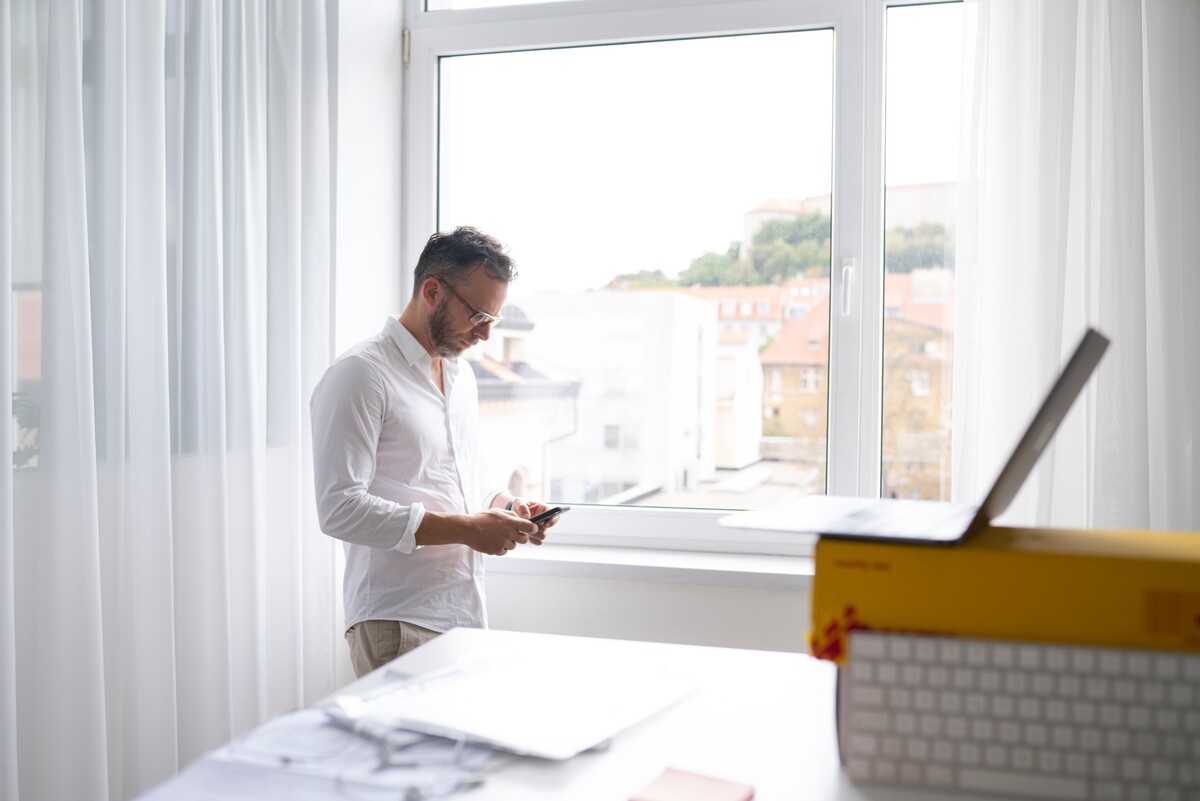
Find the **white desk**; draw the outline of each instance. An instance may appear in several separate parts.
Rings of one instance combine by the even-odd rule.
[[[700,689],[675,705],[617,736],[606,750],[586,752],[563,762],[518,757],[489,775],[483,786],[460,794],[464,801],[538,801],[624,801],[668,766],[753,785],[756,801],[793,801],[801,799],[908,801],[929,798],[926,792],[853,785],[841,771],[835,735],[835,666],[798,654],[467,629],[455,629],[344,688],[338,695],[366,691],[384,682],[387,667],[411,675],[444,667],[473,649],[494,645],[567,648],[603,663],[624,660],[663,667],[696,680]],[[193,798],[184,786],[160,787],[154,798]],[[944,801],[968,797],[937,794]],[[186,773],[173,781],[182,786]]]

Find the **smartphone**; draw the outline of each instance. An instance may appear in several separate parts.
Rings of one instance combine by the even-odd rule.
[[[536,524],[540,524],[549,520],[569,510],[571,506],[555,506],[531,518],[530,521]]]

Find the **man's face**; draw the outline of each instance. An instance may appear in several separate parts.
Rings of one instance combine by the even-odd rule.
[[[454,358],[480,341],[490,338],[491,324],[475,325],[470,318],[479,311],[498,317],[506,298],[508,285],[489,277],[484,269],[475,269],[461,286],[452,288],[448,284],[442,283],[438,301],[428,320],[428,336],[437,355],[447,358]]]

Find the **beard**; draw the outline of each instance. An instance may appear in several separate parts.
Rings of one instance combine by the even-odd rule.
[[[456,340],[449,318],[448,305],[448,298],[444,295],[442,299],[437,305],[430,316],[427,326],[427,332],[431,343],[437,355],[444,358],[457,358],[468,346],[461,340]]]

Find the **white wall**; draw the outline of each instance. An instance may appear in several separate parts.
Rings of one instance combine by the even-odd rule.
[[[403,4],[395,0],[340,0],[338,63],[336,293],[335,354],[380,330],[387,315],[401,311],[405,283],[401,236],[401,133]]]
[[[498,572],[490,569],[487,578],[489,625],[495,629],[770,650],[806,652],[810,607],[808,590],[707,585]]]

